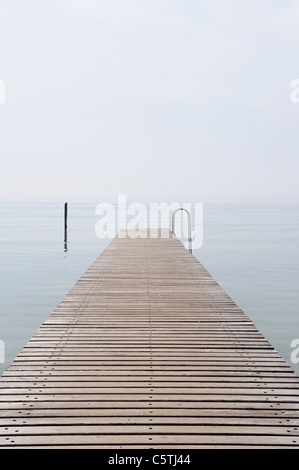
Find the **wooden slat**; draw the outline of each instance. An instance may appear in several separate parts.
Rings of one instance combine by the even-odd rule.
[[[220,434],[221,435],[209,434],[170,434],[168,431],[166,435],[160,434],[112,434],[108,435],[102,434],[86,434],[40,435],[20,436],[16,434],[8,437],[0,436],[0,446],[7,446],[12,445],[16,447],[51,446],[73,446],[92,445],[100,448],[106,445],[113,447],[116,445],[126,446],[131,445],[135,446],[144,445],[151,447],[155,445],[176,446],[180,448],[183,445],[187,446],[194,445],[198,448],[205,448],[209,446],[217,447],[223,445],[237,445],[243,448],[247,446],[253,446],[258,447],[265,446],[273,448],[277,446],[293,448],[299,445],[299,436],[285,435],[257,435],[253,436],[240,434],[236,435]]]
[[[132,238],[130,233],[124,238],[116,238],[82,276],[22,350],[0,378],[0,447],[41,448],[156,448],[191,448],[299,448],[299,378],[245,314],[222,289],[196,258],[187,251],[167,230],[167,238],[145,238],[146,232],[140,232],[141,238]]]

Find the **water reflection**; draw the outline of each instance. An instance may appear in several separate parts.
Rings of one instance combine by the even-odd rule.
[[[67,233],[67,228],[65,228],[64,231],[64,252],[66,253],[68,250]]]

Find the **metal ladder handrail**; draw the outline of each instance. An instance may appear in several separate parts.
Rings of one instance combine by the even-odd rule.
[[[175,216],[178,211],[184,211],[187,213],[188,219],[188,236],[189,252],[192,253],[192,245],[191,226],[191,217],[190,213],[187,209],[183,208],[179,208],[172,212],[172,228],[171,233],[175,236],[176,236],[174,231],[175,225]]]

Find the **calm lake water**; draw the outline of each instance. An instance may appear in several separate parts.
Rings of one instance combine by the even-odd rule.
[[[292,340],[299,337],[299,216],[299,203],[271,202],[254,204],[218,203],[204,203],[203,245],[193,253],[233,299],[253,321],[257,327],[299,375],[299,364],[292,364],[290,357],[292,350],[290,344]],[[95,225],[99,218],[95,213],[96,204],[69,204],[67,252],[65,250],[63,228],[63,203],[0,203],[1,224],[0,239],[0,284],[1,288],[0,305],[0,338],[5,342],[5,363],[0,365],[1,374],[78,279],[111,240],[99,240],[95,233]]]

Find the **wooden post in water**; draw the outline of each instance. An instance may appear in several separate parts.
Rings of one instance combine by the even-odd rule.
[[[66,232],[67,229],[67,218],[68,204],[69,203],[65,202],[64,207],[64,228]]]
[[[68,204],[69,203],[65,202],[64,207],[64,250],[66,253],[67,249],[67,220]]]

